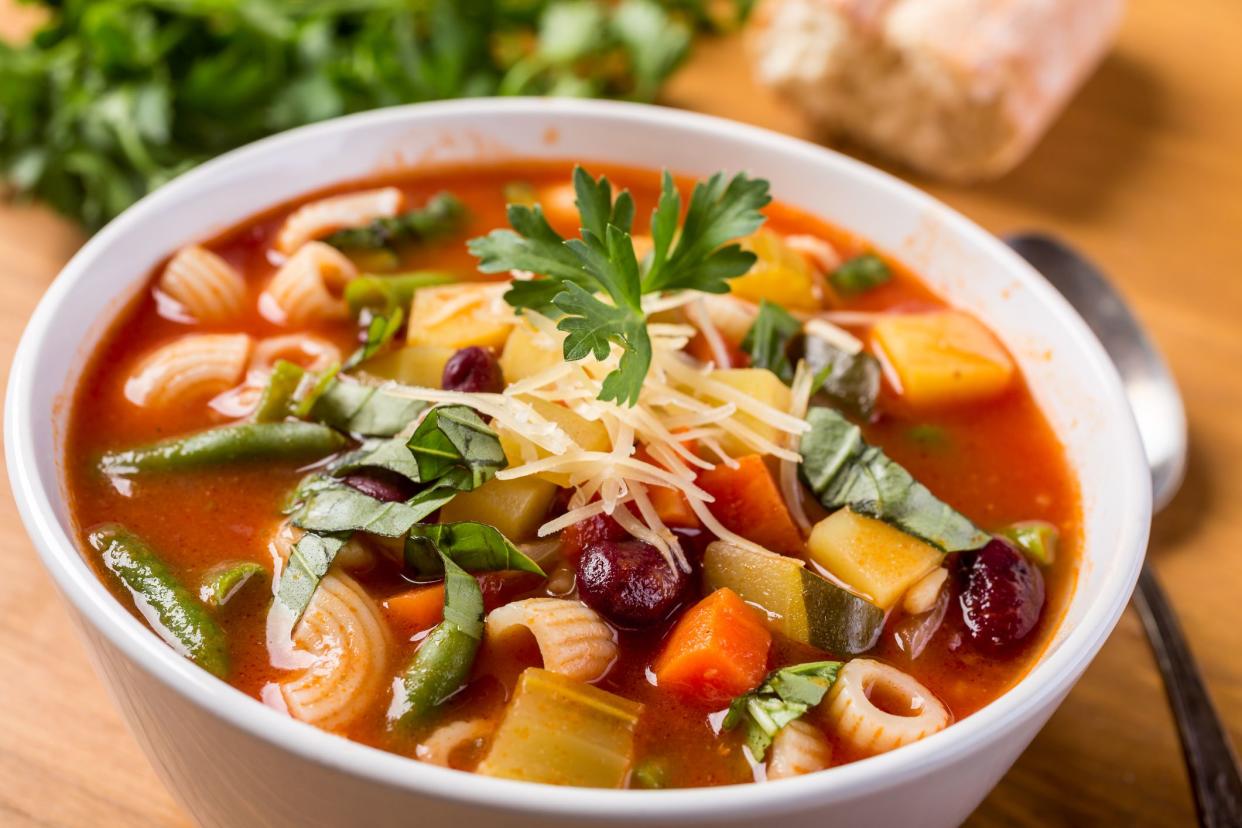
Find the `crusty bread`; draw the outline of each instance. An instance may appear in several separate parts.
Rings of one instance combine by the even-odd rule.
[[[946,179],[965,180],[995,177],[1009,170],[1025,156],[1106,51],[1122,15],[1124,0],[764,0],[753,16],[748,35],[748,48],[758,80],[782,93],[821,126],[842,133],[929,174]]]

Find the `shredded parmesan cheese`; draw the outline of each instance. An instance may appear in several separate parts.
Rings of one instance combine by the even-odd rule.
[[[855,355],[861,352],[864,348],[862,341],[845,330],[833,324],[822,318],[814,318],[807,321],[804,326],[804,331],[806,335],[815,337],[851,355]]]
[[[781,491],[791,516],[804,536],[809,536],[812,527],[803,507],[800,485],[798,479],[799,462],[781,458],[779,472]],[[790,415],[805,419],[813,389],[814,377],[806,362],[800,360],[796,369],[791,391]],[[790,436],[790,449],[797,450],[797,437]]]

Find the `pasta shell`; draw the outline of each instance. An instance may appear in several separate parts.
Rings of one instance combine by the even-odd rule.
[[[264,339],[257,343],[254,348],[250,365],[251,370],[267,374],[277,361],[283,360],[294,363],[312,371],[321,371],[341,362],[341,351],[337,346],[325,339],[306,333],[298,333]]]
[[[280,684],[282,695],[291,716],[328,730],[340,729],[357,719],[386,688],[392,644],[378,608],[362,587],[347,575],[331,572],[323,578],[294,633],[294,640],[298,648],[314,656],[314,663],[299,675]]]
[[[194,320],[209,323],[219,323],[234,320],[243,313],[246,299],[246,285],[242,275],[217,254],[200,246],[194,245],[181,249],[166,266],[157,284],[159,290],[179,303]]]
[[[374,567],[377,561],[376,554],[362,538],[355,534],[337,552],[333,564],[353,572],[365,571]],[[304,533],[302,529],[294,526],[290,520],[286,519],[281,522],[273,533],[268,547],[270,552],[281,566],[286,563],[294,546]]]
[[[276,273],[269,282],[260,298],[260,310],[275,324],[298,326],[324,320],[339,319],[347,316],[347,305],[339,295],[345,284],[356,275],[356,269],[350,260],[330,245],[312,241],[302,246]]]
[[[416,746],[415,755],[421,761],[450,768],[450,761],[454,754],[462,748],[489,736],[493,730],[493,724],[486,719],[469,719],[456,721],[440,726],[423,741]]]
[[[251,348],[251,338],[244,334],[195,334],[181,337],[152,351],[141,361],[127,380],[124,389],[125,397],[137,406],[164,407],[174,402],[209,397],[238,384],[243,375]]]
[[[516,627],[526,627],[536,640],[546,669],[581,682],[593,682],[602,678],[615,662],[618,651],[615,633],[596,612],[576,601],[556,598],[531,598],[507,604],[492,611],[486,618],[486,634],[491,639],[499,638]]]
[[[404,203],[404,194],[394,186],[328,197],[305,204],[287,217],[276,237],[275,246],[281,252],[289,254],[301,248],[305,243],[344,228],[362,226],[378,218],[395,216]]]
[[[823,731],[801,718],[786,725],[777,732],[770,749],[767,766],[767,780],[773,780],[792,777],[825,769],[832,765],[832,748]]]
[[[911,676],[888,665],[869,659],[854,659],[843,667],[828,697],[825,715],[839,737],[864,755],[879,754],[916,741],[945,728],[950,722],[949,712],[931,692]],[[909,709],[910,715],[900,715],[882,710],[870,699],[875,692],[881,692],[891,703]]]

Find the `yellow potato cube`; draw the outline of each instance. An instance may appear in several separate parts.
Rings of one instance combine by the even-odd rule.
[[[424,346],[408,346],[366,361],[360,367],[360,371],[377,379],[390,380],[407,385],[440,389],[445,365],[455,352],[454,348],[426,345]]]
[[[816,294],[814,276],[811,266],[802,255],[788,247],[781,236],[764,228],[742,242],[744,247],[755,253],[758,258],[751,270],[742,276],[730,280],[731,294],[756,303],[764,299],[786,308],[811,311],[819,309],[821,304]]]
[[[430,345],[458,349],[470,346],[499,347],[503,345],[517,319],[511,310],[501,299],[495,283],[459,283],[448,285],[422,288],[416,292],[411,307],[407,338],[409,345]]]
[[[847,509],[841,509],[816,524],[807,542],[809,556],[842,582],[886,610],[900,600],[907,590],[941,563],[943,556],[936,548],[879,520],[857,514]]]
[[[710,378],[745,394],[764,404],[782,411],[787,411],[791,402],[791,391],[778,376],[768,369],[719,369],[710,373]],[[779,445],[783,438],[782,433],[773,426],[757,419],[749,414],[739,411],[733,418],[740,424],[749,428],[761,436]],[[725,450],[736,456],[754,451],[730,434],[722,443]],[[726,400],[712,399],[713,402],[730,402]]]
[[[898,381],[901,397],[913,407],[927,408],[986,400],[1003,393],[1011,384],[1015,371],[1014,363],[1003,347],[985,327],[971,316],[955,311],[892,316],[877,322],[872,331],[877,351],[891,369],[890,374]]]
[[[519,321],[513,328],[506,341],[499,361],[506,383],[512,383],[531,377],[560,363],[563,359],[562,338],[552,339],[549,335],[539,331],[526,321]]]
[[[533,539],[540,525],[544,523],[550,506],[557,490],[556,485],[532,476],[510,480],[493,479],[473,491],[459,494],[441,509],[440,522],[475,521],[491,525],[511,540],[516,541]]]
[[[601,422],[587,420],[565,406],[535,398],[523,397],[542,417],[559,425],[575,443],[585,450],[605,452],[611,450],[612,444],[606,428]],[[498,426],[497,431],[502,447],[511,466],[525,463],[527,454],[531,451],[541,460],[551,454],[509,430]],[[543,472],[535,476],[559,486],[569,487],[570,476],[566,473]]]

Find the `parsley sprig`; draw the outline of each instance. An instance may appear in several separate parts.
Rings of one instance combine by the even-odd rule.
[[[491,273],[525,269],[543,277],[516,282],[504,297],[516,309],[528,309],[559,319],[558,328],[566,333],[564,356],[567,361],[608,358],[614,344],[623,350],[617,369],[606,377],[599,398],[633,406],[637,401],[653,355],[641,299],[643,295],[687,289],[716,294],[729,292],[728,280],[748,272],[756,258],[734,241],[752,233],[765,221],[760,210],[770,202],[768,182],[739,173],[728,179],[721,172],[695,185],[683,219],[681,197],[669,172],[664,172],[660,197],[650,220],[652,251],[640,263],[631,236],[635,212],[633,198],[624,189],[615,195],[606,175],[596,179],[579,166],[572,175],[580,221],[580,238],[566,240],[550,226],[539,205],[508,205],[509,230],[501,229],[469,241],[469,249],[480,261],[480,270]]]

